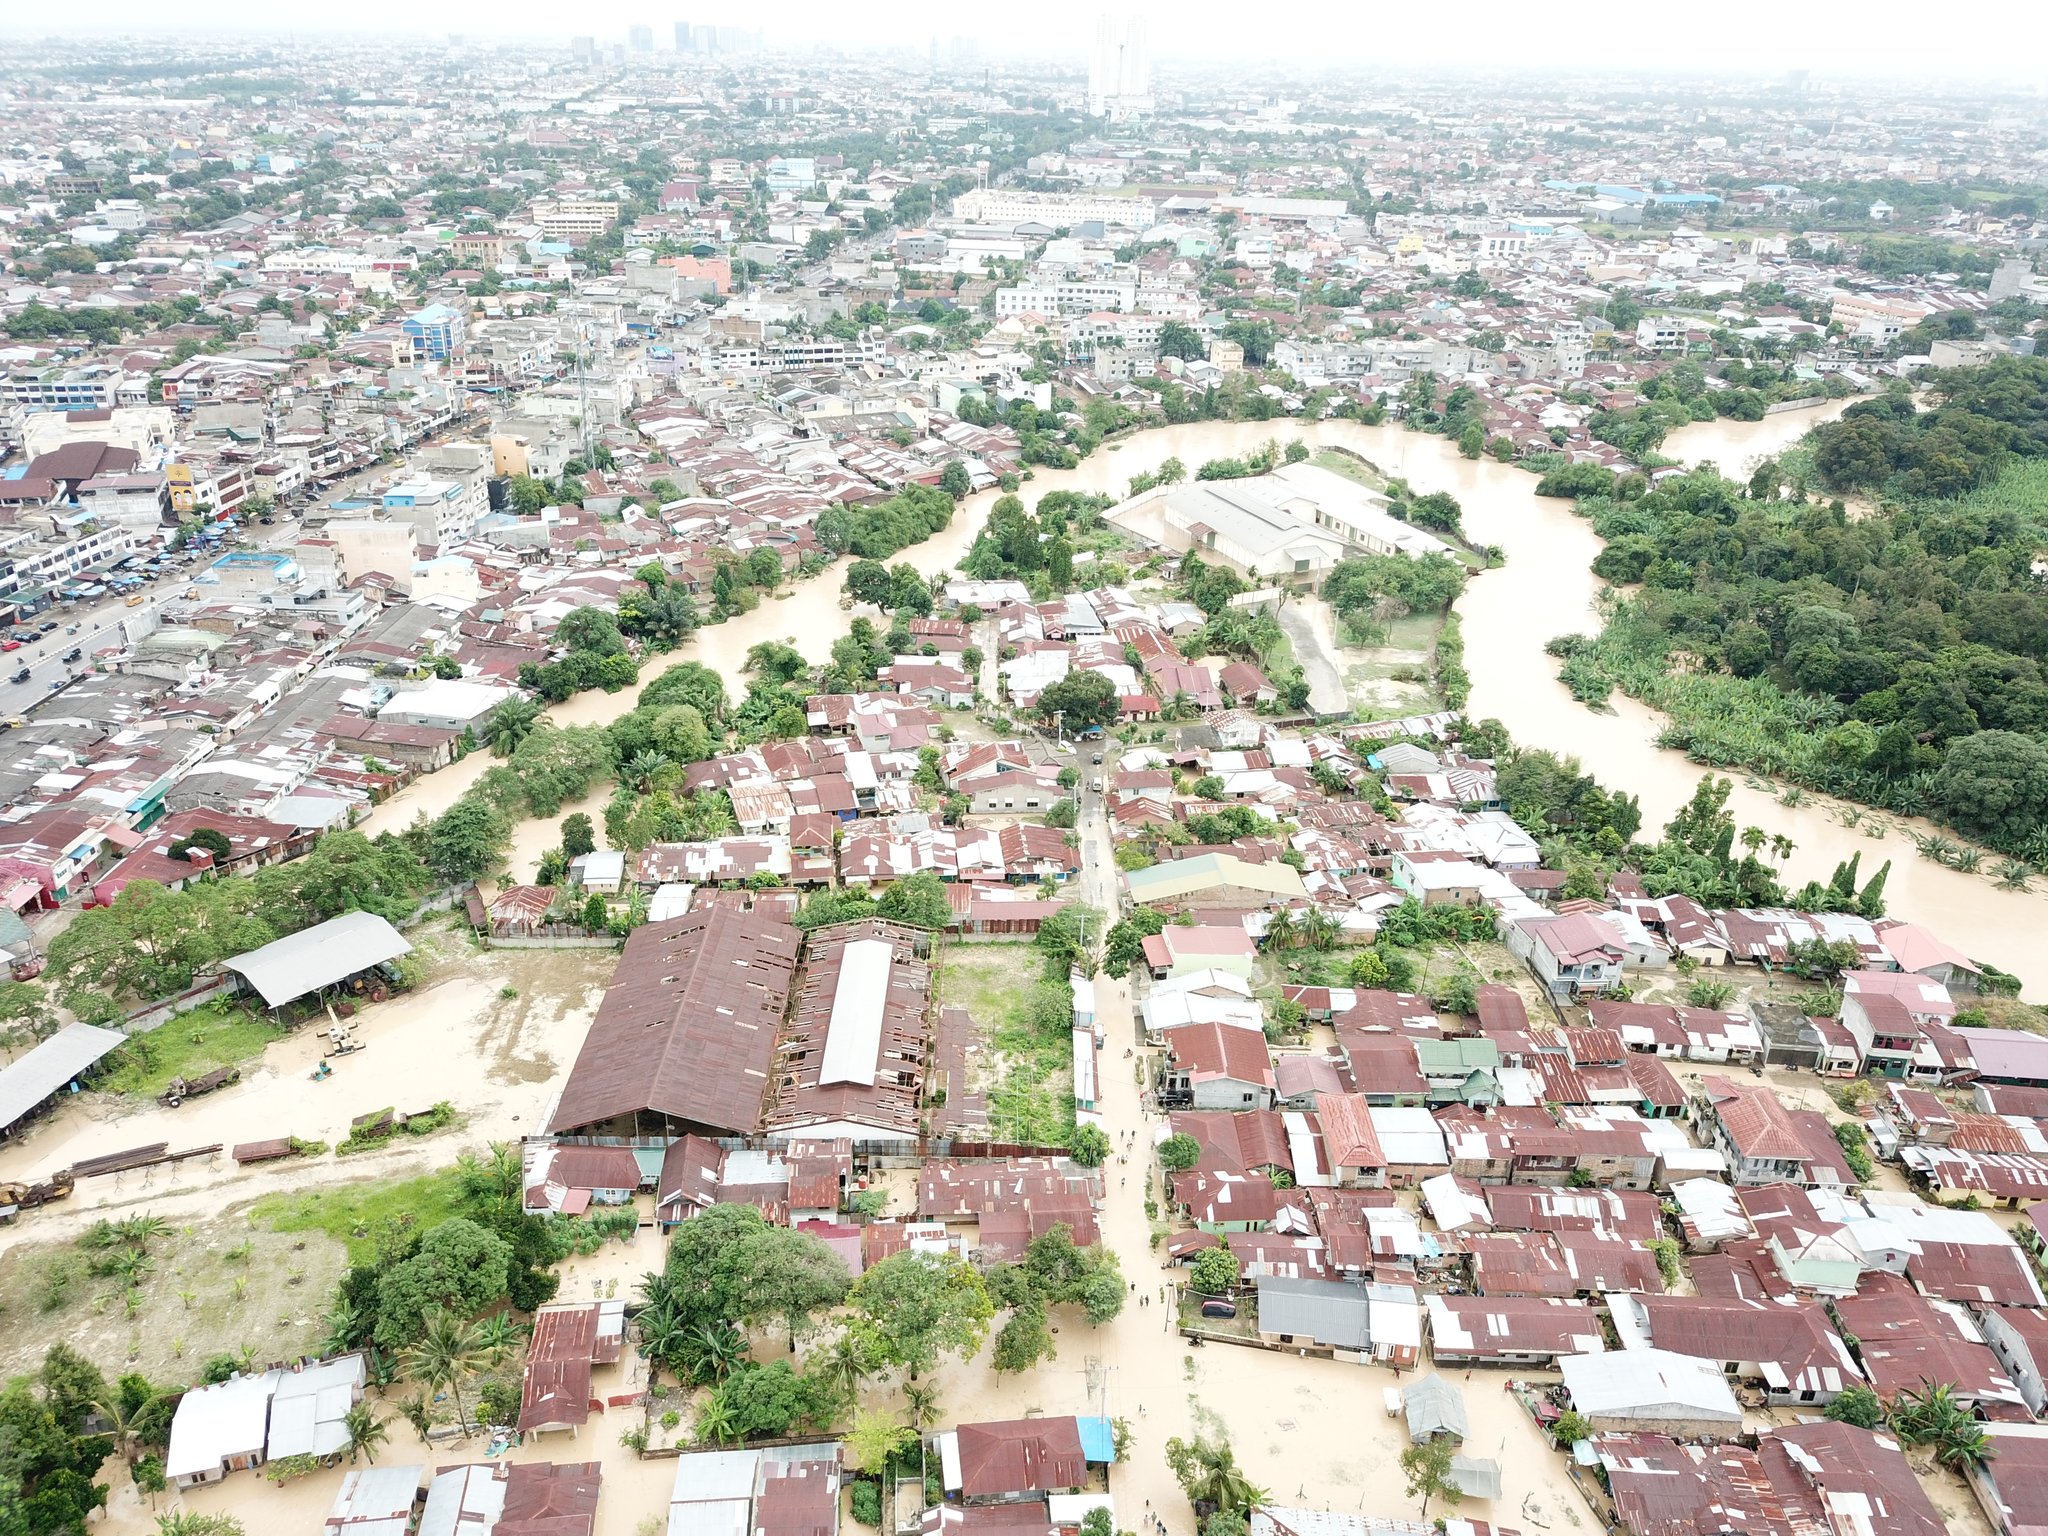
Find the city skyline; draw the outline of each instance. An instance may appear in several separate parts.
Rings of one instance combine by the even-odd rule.
[[[2042,92],[2041,49],[1984,47],[1975,33],[1917,27],[1917,13],[1892,0],[1863,10],[1858,28],[1846,32],[1829,17],[1742,0],[1718,10],[1711,30],[1606,0],[1575,12],[1572,26],[1530,31],[1523,13],[1496,2],[1465,7],[1454,29],[1433,13],[1262,17],[1249,33],[1239,12],[1209,0],[1165,10],[1157,6],[1116,6],[1148,31],[1153,61],[1283,63],[1309,74],[1360,67],[1513,70],[1565,69],[1574,74],[1773,76],[1804,69],[1817,80],[1870,77],[2006,81],[2035,96]],[[461,33],[468,41],[565,41],[575,34],[626,47],[636,28],[648,28],[653,52],[673,54],[676,23],[764,30],[770,48],[799,56],[813,49],[924,53],[932,37],[974,36],[987,63],[1055,56],[1086,69],[1104,6],[1080,2],[1035,9],[1027,21],[983,12],[970,27],[908,17],[878,23],[816,0],[793,0],[771,12],[677,14],[630,3],[581,8],[573,15],[529,1],[452,0],[426,15],[395,0],[367,0],[342,18],[327,12],[282,30],[284,35],[363,36]],[[211,0],[181,8],[175,28],[165,29],[162,9],[137,0],[108,0],[87,19],[0,18],[0,34],[33,37],[94,36],[117,31],[171,37],[185,32],[277,38],[275,25],[253,25],[247,9]]]

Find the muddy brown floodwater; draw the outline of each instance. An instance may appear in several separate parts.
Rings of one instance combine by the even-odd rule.
[[[1130,477],[1175,456],[1192,472],[1208,459],[1238,455],[1272,437],[1350,448],[1423,491],[1448,491],[1460,500],[1471,537],[1503,548],[1507,564],[1474,579],[1460,605],[1474,718],[1499,717],[1519,743],[1577,756],[1606,786],[1640,795],[1646,828],[1655,830],[1688,798],[1705,769],[1655,745],[1660,717],[1633,701],[1617,697],[1611,713],[1594,713],[1570,697],[1542,646],[1555,635],[1598,627],[1594,603],[1601,584],[1589,569],[1599,541],[1566,502],[1536,497],[1533,475],[1489,460],[1465,461],[1447,441],[1388,425],[1281,422],[1209,423],[1151,430],[1123,440],[1070,471],[1039,471],[1026,488],[1027,502],[1055,489],[1121,493]],[[1789,884],[1827,878],[1838,863],[1861,851],[1866,870],[1892,859],[1886,902],[1894,916],[1924,922],[1973,955],[2021,977],[2030,996],[2048,995],[2048,947],[2037,942],[2048,896],[1999,890],[1986,878],[1949,869],[1919,857],[1909,834],[1930,825],[1877,814],[1844,826],[1842,804],[1814,795],[1795,808],[1747,785],[1738,771],[1730,806],[1739,822],[1791,838],[1796,850],[1784,868]],[[763,602],[750,614],[703,630],[671,660],[696,659],[721,671],[736,690],[747,650],[764,639],[789,643],[813,661],[823,660],[847,623],[830,573]],[[1755,423],[1719,421],[1681,428],[1666,441],[1665,453],[1690,462],[1710,461],[1739,479],[1757,460],[1792,444],[1813,424],[1838,416],[1845,401],[1775,414]],[[482,754],[412,785],[369,818],[368,831],[398,830],[420,813],[437,814],[473,782],[490,760]],[[899,556],[928,574],[948,569],[966,553],[999,493],[988,490],[964,501],[948,529]],[[603,723],[632,708],[637,688],[614,695],[586,693],[548,712],[559,723]],[[520,829],[515,858],[529,865],[552,840],[552,822]]]

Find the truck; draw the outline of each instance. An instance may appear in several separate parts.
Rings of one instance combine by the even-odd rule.
[[[238,1066],[219,1067],[194,1079],[174,1078],[159,1097],[159,1102],[169,1108],[177,1108],[187,1099],[206,1095],[220,1088],[239,1081],[242,1072]]]

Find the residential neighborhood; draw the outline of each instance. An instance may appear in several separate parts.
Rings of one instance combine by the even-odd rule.
[[[402,34],[365,15],[332,36],[69,35],[16,61],[0,106],[0,1246],[0,1530],[154,1536],[1508,1536],[1581,1527],[1642,1536],[2026,1536],[2048,1522],[2048,875],[2043,460],[2048,458],[2048,116],[2031,84],[1918,79],[1760,64],[1676,82],[1621,60],[1491,74],[1206,60],[1160,16],[1094,12],[1012,47],[993,18],[846,47],[769,15]]]

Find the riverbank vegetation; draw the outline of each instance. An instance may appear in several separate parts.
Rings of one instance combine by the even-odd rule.
[[[1858,912],[1872,918],[1882,916],[1889,863],[1865,876],[1856,856],[1835,868],[1828,882],[1810,881],[1795,889],[1785,885],[1779,869],[1796,849],[1790,840],[1763,827],[1739,827],[1728,807],[1733,785],[1724,776],[1704,775],[1655,843],[1641,838],[1641,810],[1635,796],[1605,790],[1575,758],[1513,745],[1498,722],[1488,720],[1467,731],[1466,750],[1491,757],[1498,764],[1497,786],[1513,817],[1541,841],[1547,866],[1567,871],[1563,897],[1604,898],[1613,876],[1624,869],[1635,872],[1650,895],[1684,894],[1708,906],[1789,906],[1801,910]]]
[[[1552,641],[1574,694],[1596,705],[1616,686],[1670,715],[1662,741],[1711,766],[1741,767],[1905,815],[1927,815],[2030,864],[2048,859],[2048,590],[2032,567],[2048,533],[2048,359],[2003,359],[1984,368],[1926,376],[1935,408],[1919,413],[1903,394],[1860,403],[1809,436],[1810,463],[1825,489],[1880,496],[1879,509],[1852,519],[1843,505],[1783,495],[1780,466],[1765,464],[1742,486],[1706,469],[1649,483],[1580,466],[1545,477],[1540,493],[1571,496],[1605,542],[1594,571],[1633,593],[1611,601],[1603,634]]]

